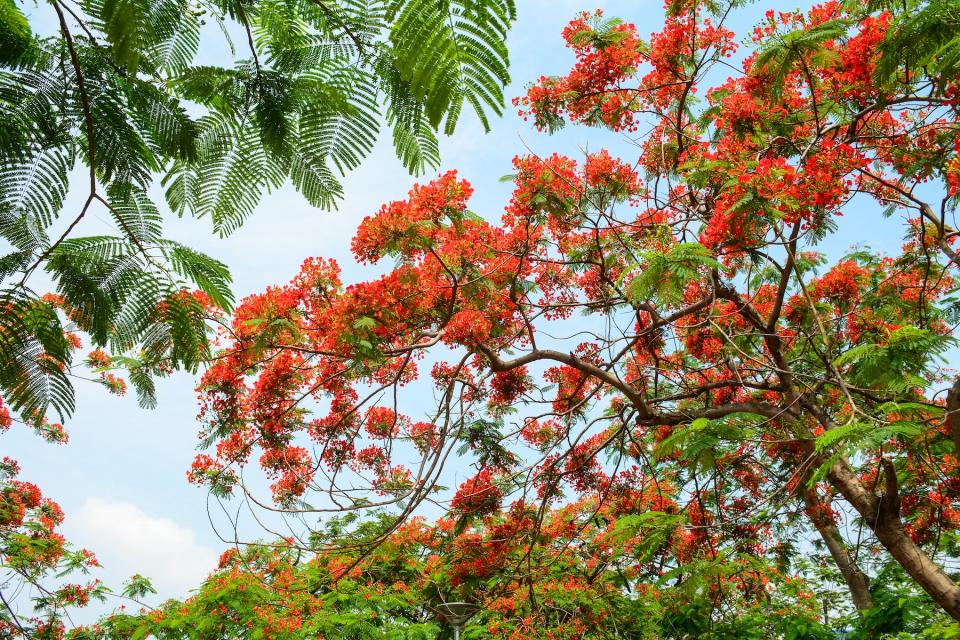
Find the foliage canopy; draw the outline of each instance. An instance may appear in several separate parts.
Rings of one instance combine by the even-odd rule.
[[[62,418],[73,410],[70,332],[81,332],[117,357],[110,364],[127,369],[144,405],[154,404],[152,377],[178,367],[194,370],[208,355],[204,316],[206,306],[229,311],[233,302],[227,268],[218,261],[163,237],[162,216],[153,198],[156,177],[168,207],[178,214],[209,218],[215,233],[229,235],[251,214],[264,194],[289,182],[314,206],[332,210],[342,195],[340,178],[366,158],[386,123],[399,159],[417,175],[439,164],[437,129],[452,133],[466,104],[489,129],[489,116],[501,114],[508,62],[504,39],[515,14],[512,0],[240,0],[93,0],[76,4],[59,0],[41,3],[28,20],[17,2],[4,0],[0,11],[0,235],[9,246],[0,258],[0,394],[26,421],[41,421],[50,408]],[[75,238],[74,227],[99,209],[107,213],[117,235]],[[82,166],[88,171],[88,195],[78,210],[63,211],[71,180]],[[39,297],[31,285],[41,271],[53,284],[55,295]],[[183,294],[187,288],[202,291],[200,296]]]

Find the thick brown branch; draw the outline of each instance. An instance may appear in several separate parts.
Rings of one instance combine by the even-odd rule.
[[[644,398],[634,389],[614,374],[594,364],[581,359],[572,354],[546,349],[534,350],[525,355],[509,361],[503,360],[491,348],[481,345],[477,349],[486,356],[493,371],[508,371],[534,362],[546,360],[560,362],[591,376],[604,383],[622,392],[638,410],[641,418],[649,418],[651,413]]]

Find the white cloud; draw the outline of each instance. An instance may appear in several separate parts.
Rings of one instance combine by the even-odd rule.
[[[196,588],[216,565],[218,555],[216,551],[199,543],[195,532],[167,518],[149,515],[135,504],[92,497],[86,500],[81,508],[69,516],[66,525],[68,536],[76,545],[93,550],[104,569],[104,581],[111,587],[118,587],[120,582],[137,572],[151,579],[161,599],[185,596],[190,589]]]

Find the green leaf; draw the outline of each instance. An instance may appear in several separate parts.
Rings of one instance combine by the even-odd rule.
[[[810,27],[804,27],[771,39],[758,54],[753,67],[765,70],[769,75],[770,87],[775,97],[779,96],[783,89],[785,80],[792,71],[802,66],[808,69],[824,66],[837,56],[824,48],[824,43],[842,38],[847,34],[848,22],[835,18]]]
[[[113,57],[119,65],[125,67],[128,73],[133,74],[137,72],[143,48],[151,39],[149,33],[151,23],[149,19],[150,11],[149,3],[142,0],[103,0],[99,11],[107,38],[111,45]]]
[[[627,270],[621,280],[633,274],[626,287],[626,295],[629,301],[637,303],[653,300],[660,301],[669,306],[675,305],[681,302],[684,288],[705,269],[715,269],[720,265],[709,249],[698,243],[692,242],[673,245],[666,253],[651,251],[641,252],[641,261],[631,270]]]
[[[415,95],[425,100],[427,119],[436,128],[446,119],[445,132],[453,132],[464,102],[469,103],[485,128],[489,130],[488,110],[498,115],[502,114],[503,104],[502,88],[508,84],[508,53],[504,42],[506,33],[516,13],[513,0],[392,0],[387,18],[394,22],[390,35],[396,57],[395,64]]]

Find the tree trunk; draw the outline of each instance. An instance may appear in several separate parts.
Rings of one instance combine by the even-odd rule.
[[[885,487],[884,496],[878,496],[864,486],[846,460],[842,459],[835,463],[828,474],[828,478],[833,485],[858,512],[883,546],[925,592],[953,618],[960,621],[960,587],[915,544],[905,532],[899,513],[899,501],[896,476],[893,465],[889,460],[883,459]]]
[[[837,527],[832,521],[826,523],[822,518],[810,517],[811,521],[819,533],[838,568],[847,586],[856,609],[865,610],[873,607],[872,595],[869,590],[869,580],[850,553]],[[808,490],[804,495],[804,500],[809,509],[823,504],[818,497]]]
[[[956,620],[960,621],[960,587],[913,542],[903,529],[902,525],[899,521],[895,523],[884,522],[874,530],[877,538],[906,571],[948,614]]]
[[[958,378],[948,392],[946,397],[947,421],[951,434],[955,449],[955,455],[960,457],[960,378]]]

